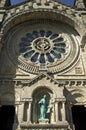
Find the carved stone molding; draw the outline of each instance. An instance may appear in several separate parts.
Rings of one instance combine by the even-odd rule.
[[[65,22],[66,22],[72,26],[73,26],[77,29],[78,29],[79,34],[80,33],[82,29],[83,24],[82,21],[81,13],[74,9],[68,6],[62,4],[58,2],[52,1],[54,0],[50,0],[46,1],[48,0],[42,1],[43,0],[38,1],[38,0],[37,1],[33,0],[35,1],[26,2],[22,4],[15,7],[15,6],[12,8],[10,8],[7,10],[6,11],[7,16],[3,23],[3,29],[4,31],[4,28],[6,33],[7,29],[5,29],[8,25],[8,29],[9,28],[15,25],[16,24],[17,24],[24,21],[26,19],[22,16],[29,14],[31,14],[32,12],[32,16],[34,12],[35,15],[36,12],[40,13],[38,12],[42,12],[55,13],[57,15],[59,15],[60,13],[61,19],[62,20],[64,20],[64,15],[66,19]],[[53,19],[52,17],[49,18]],[[60,21],[60,16],[59,19]],[[18,16],[18,20],[17,18]],[[34,20],[34,17],[33,18]],[[78,28],[77,27],[78,25]]]
[[[79,87],[86,87],[86,80],[78,80],[80,79],[76,80],[64,80],[66,79],[55,80],[50,77],[49,78],[49,79],[46,79],[49,80],[50,79],[51,80],[53,80],[51,81],[56,83],[54,84],[56,84],[60,87],[65,87],[63,86],[68,87],[76,87],[74,88]],[[30,87],[31,85],[35,83],[36,80],[36,82],[40,79],[35,79],[31,80],[0,80],[0,85],[8,85],[13,86],[17,88],[21,88],[26,86]]]
[[[65,81],[65,86],[70,87],[86,87],[86,80],[69,80]]]
[[[67,129],[68,127],[68,123],[66,122],[58,122],[58,124],[33,124],[35,125],[31,124],[26,123],[28,122],[24,122],[20,124],[20,127],[24,129],[27,128],[25,129],[30,129],[30,130],[34,129],[37,130],[41,130],[41,128],[43,128],[47,130],[50,128],[54,129],[52,130],[58,129],[58,130],[62,128],[63,129]]]
[[[33,21],[22,23],[24,24],[19,25],[11,30],[8,34],[5,40],[7,53],[10,61],[16,66],[24,71],[28,73],[37,74],[38,74],[43,70],[40,70],[40,68],[41,64],[45,64],[46,70],[49,73],[57,73],[55,72],[62,73],[63,71],[65,72],[72,68],[80,58],[79,55],[80,52],[79,43],[75,35],[78,35],[77,32],[75,33],[75,31],[70,27],[62,23],[58,22],[54,22],[47,20],[33,20]],[[37,34],[40,34],[40,35],[34,38],[35,33],[34,32],[36,31]],[[28,44],[27,43],[27,40],[29,37],[31,40]],[[41,36],[41,32],[43,33],[44,31],[44,37],[42,34]],[[70,31],[72,31],[73,35],[70,34]],[[43,39],[44,40],[44,42],[40,45]],[[26,43],[27,45],[27,49],[26,51]],[[59,48],[57,44],[61,44],[59,46]],[[34,57],[36,57],[36,60],[34,60]],[[42,31],[41,28],[44,28]],[[14,42],[14,38],[15,36],[15,40]],[[52,32],[51,33],[51,34],[48,33]],[[12,37],[9,36],[12,35]],[[45,67],[44,70],[45,72]],[[42,15],[41,13],[40,15]],[[56,42],[55,40],[56,38]],[[44,51],[43,49],[44,47]],[[35,27],[35,30],[34,29]],[[49,35],[46,35],[47,34]],[[32,39],[31,38],[32,36]],[[13,44],[10,44],[11,43]]]

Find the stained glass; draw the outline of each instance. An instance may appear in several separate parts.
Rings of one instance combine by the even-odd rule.
[[[43,64],[47,62],[52,63],[56,61],[56,60],[53,59],[57,59],[57,61],[61,59],[63,54],[66,52],[66,44],[64,38],[57,33],[53,33],[53,32],[49,30],[49,31],[42,30],[38,31],[34,30],[32,33],[28,33],[24,36],[26,37],[21,38],[21,41],[19,45],[20,49],[20,52],[21,54],[24,53],[24,58],[30,58],[30,59],[32,63],[37,62],[42,63],[40,64],[44,63]]]

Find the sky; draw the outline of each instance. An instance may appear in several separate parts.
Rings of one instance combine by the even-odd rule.
[[[60,1],[67,4],[72,6],[74,2],[74,0],[58,0]],[[27,1],[25,0],[11,0],[11,4],[13,5],[17,3],[24,2],[22,1]]]
[[[18,3],[25,1],[26,0],[11,0],[11,3],[12,5]]]

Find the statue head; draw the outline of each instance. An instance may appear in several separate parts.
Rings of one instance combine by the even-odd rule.
[[[46,95],[42,96],[45,98],[46,98]]]

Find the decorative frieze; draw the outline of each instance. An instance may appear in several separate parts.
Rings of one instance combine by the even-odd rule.
[[[27,86],[29,87],[39,80],[42,80],[40,79],[44,77],[42,76],[41,78],[39,75],[39,77],[32,80],[23,80],[25,79],[21,80],[17,79],[19,80],[6,80],[8,79],[4,80],[6,79],[0,80],[0,85],[4,85],[8,86],[8,85],[12,87],[12,86],[17,88],[21,88]],[[47,77],[47,80],[49,80],[56,83],[54,84],[58,84],[59,87],[65,86],[66,87],[78,87],[76,86],[81,87],[86,87],[86,80],[85,79],[83,80],[77,79],[79,80],[67,80],[63,79],[59,80],[55,80],[51,77]]]
[[[61,4],[61,3],[50,0],[44,0],[46,1],[42,0],[36,0],[38,1],[33,0],[35,1],[29,1],[17,6],[14,8],[15,7],[10,8],[7,10],[6,11],[7,16],[5,20],[4,21],[3,28],[7,26],[7,24],[11,21],[12,23],[12,21],[10,20],[15,19],[13,20],[13,23],[15,23],[18,21],[16,20],[15,20],[16,17],[21,15],[21,16],[25,14],[26,13],[30,13],[34,11],[35,12],[40,11],[49,12],[53,12],[59,14],[59,13],[63,15],[62,16],[64,15],[66,17],[67,17],[72,20],[72,23],[70,23],[72,26],[73,22],[74,21],[77,25],[78,23],[79,28],[81,28],[81,30],[79,30],[79,34],[82,29],[82,26],[84,26],[80,23],[82,22],[81,19],[82,21],[81,13],[78,11],[68,6],[64,5]],[[21,22],[21,19],[20,20]]]
[[[35,1],[31,1],[27,3],[25,3],[21,5],[14,8],[9,9],[7,12],[8,17],[11,16],[11,18],[13,14],[14,15],[20,12],[25,11],[28,9],[28,11],[32,9],[30,8],[35,9],[55,9],[55,10],[60,12],[61,14],[61,12],[65,14],[65,13],[69,14],[73,17],[79,16],[80,18],[80,12],[77,11],[77,9],[75,13],[75,9],[71,8],[72,7],[68,7],[64,5],[63,5],[58,2],[53,1],[49,0],[43,0],[45,1],[41,0],[37,0]]]
[[[68,81],[64,81],[66,87],[86,87],[86,80],[66,80]]]

